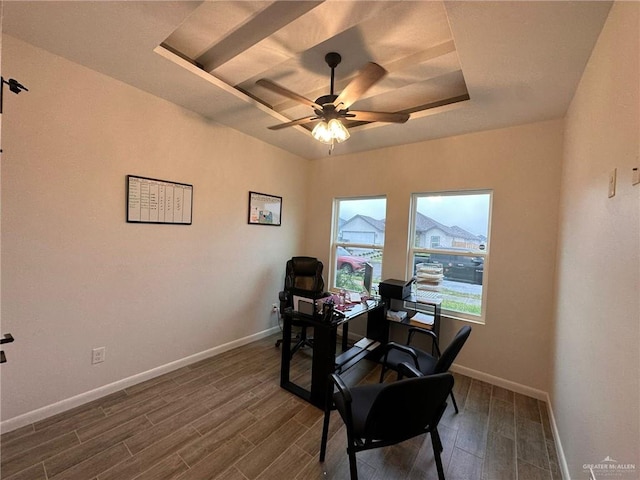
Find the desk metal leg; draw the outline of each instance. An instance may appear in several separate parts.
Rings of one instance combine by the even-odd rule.
[[[311,392],[310,399],[311,403],[324,410],[327,395],[327,390],[330,384],[329,379],[329,374],[334,372],[337,336],[337,328],[314,327],[314,346],[312,364]]]
[[[291,355],[291,321],[284,317],[283,322],[283,341],[281,345],[281,372],[280,385],[283,387],[289,383]]]
[[[342,368],[348,368],[366,355],[376,355],[378,352],[370,352],[357,347],[351,347],[357,352],[349,352],[348,345],[348,321],[361,315],[366,312],[356,312],[342,324],[343,328],[342,351],[340,361],[336,358],[337,342],[337,324],[317,321],[313,318],[308,318],[307,327],[314,327],[314,345],[311,372],[311,388],[307,389],[290,381],[291,359],[292,314],[286,311],[283,315],[283,339],[281,351],[281,368],[280,383],[281,387],[318,407],[323,409],[331,393],[332,384],[329,378],[329,374],[335,372],[338,365]],[[378,341],[382,344],[387,343],[388,333],[388,326],[384,319],[384,307],[380,305],[368,310],[367,331],[367,337]],[[305,316],[299,316],[297,320],[304,321]]]
[[[348,333],[349,327],[348,329],[349,322],[346,322],[342,324],[342,352],[345,352],[348,348]]]

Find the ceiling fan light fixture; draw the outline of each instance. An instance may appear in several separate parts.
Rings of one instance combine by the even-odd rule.
[[[320,121],[316,125],[312,131],[312,136],[317,140],[325,144],[332,144],[332,137],[328,125],[325,121]]]
[[[358,100],[372,86],[383,78],[388,73],[385,69],[376,63],[370,62],[350,81],[339,95],[334,94],[335,67],[341,62],[341,55],[335,52],[329,52],[325,57],[325,61],[331,69],[331,83],[330,94],[321,96],[314,101],[287,89],[267,79],[259,79],[256,83],[261,86],[304,105],[312,107],[315,115],[268,127],[273,130],[300,125],[307,125],[318,121],[311,133],[314,138],[322,143],[330,145],[332,150],[335,143],[341,143],[350,138],[350,134],[341,119],[353,120],[364,123],[376,122],[403,123],[409,119],[409,114],[399,113],[364,111],[349,111],[350,106]]]
[[[350,137],[350,134],[348,130],[342,123],[340,120],[334,118],[330,120],[328,124],[328,128],[331,133],[332,138],[336,140],[338,143],[342,143]]]
[[[350,133],[340,120],[333,118],[329,122],[321,121],[316,125],[312,131],[312,136],[317,140],[325,144],[342,143],[350,137]]]

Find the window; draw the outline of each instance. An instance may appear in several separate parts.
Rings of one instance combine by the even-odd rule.
[[[484,318],[489,247],[490,216],[492,195],[490,191],[475,191],[471,192],[424,193],[412,195],[412,220],[408,270],[416,276],[415,288],[417,296],[438,296],[442,298],[442,309],[444,313],[457,317],[480,321]]]
[[[377,285],[381,280],[381,270],[385,232],[386,198],[382,197],[370,197],[368,198],[358,198],[336,199],[334,205],[334,210],[331,261],[332,266],[330,287],[360,292],[372,286],[377,290]]]

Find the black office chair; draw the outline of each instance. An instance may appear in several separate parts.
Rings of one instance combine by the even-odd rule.
[[[388,369],[395,370],[398,374],[398,379],[401,379],[403,374],[399,367],[404,361],[413,366],[424,375],[440,374],[448,371],[468,338],[472,330],[470,326],[466,325],[461,328],[455,336],[450,345],[441,353],[439,348],[437,335],[432,331],[414,327],[409,328],[407,344],[403,345],[394,342],[390,342],[386,345],[384,354],[382,357],[382,369],[379,382],[383,382],[385,373]],[[419,349],[410,346],[411,341],[415,333],[425,334],[431,337],[437,356],[434,356]],[[451,397],[456,413],[459,413],[458,407],[452,390]]]
[[[281,315],[285,308],[293,307],[293,295],[308,298],[316,299],[329,295],[324,290],[324,281],[322,276],[323,268],[323,263],[315,257],[297,256],[287,260],[285,276],[284,290],[279,293],[280,305],[280,309]],[[291,350],[291,357],[297,351],[304,346],[313,347],[313,339],[307,336],[307,327],[305,324],[292,320],[292,326],[299,327],[299,333],[294,340],[296,343]],[[280,346],[283,340],[279,339],[276,343],[276,347]]]
[[[441,457],[443,447],[437,428],[440,420],[446,408],[446,400],[452,389],[454,382],[453,376],[449,373],[425,376],[406,363],[403,374],[414,377],[391,383],[370,384],[348,388],[337,374],[331,374],[331,378],[337,389],[325,410],[320,456],[321,463],[325,459],[330,413],[333,408],[338,410],[345,424],[347,432],[347,452],[349,459],[351,480],[357,480],[356,452],[396,444],[425,433],[430,433],[439,480],[444,480],[444,472]]]

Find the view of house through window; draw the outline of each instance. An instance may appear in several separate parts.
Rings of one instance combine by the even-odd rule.
[[[490,226],[491,191],[475,191],[473,192],[454,192],[431,194],[413,194],[412,205],[412,235],[409,259],[409,269],[416,276],[415,289],[417,298],[439,296],[442,300],[442,310],[460,317],[478,320],[483,319],[486,290],[486,279],[485,266],[488,260],[489,251],[488,234]]]
[[[381,280],[381,271],[385,231],[386,198],[382,197],[365,198],[335,199],[332,255],[332,272],[331,287],[352,291],[361,292],[367,287],[376,287]]]

